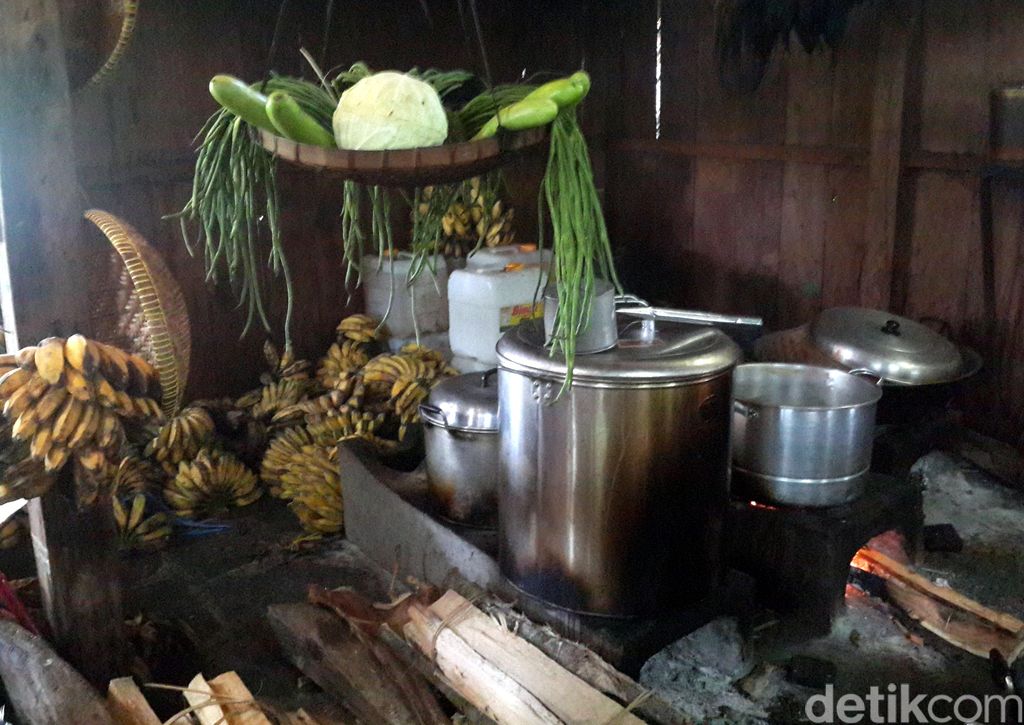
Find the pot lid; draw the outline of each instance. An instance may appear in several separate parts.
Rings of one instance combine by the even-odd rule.
[[[428,406],[433,406],[440,410],[448,428],[466,431],[498,431],[498,392],[496,368],[483,372],[478,372],[456,376],[442,381],[431,390],[428,400]]]
[[[577,354],[573,374],[573,385],[623,387],[661,385],[708,377],[733,368],[740,359],[740,349],[727,335],[718,329],[694,325],[670,323],[653,323],[619,317],[618,344],[613,349],[591,354]],[[564,355],[550,355],[550,349],[544,346],[544,329],[536,323],[523,323],[509,331],[498,341],[497,354],[501,368],[554,380],[564,380],[566,369]]]
[[[921,323],[880,310],[850,307],[828,309],[821,312],[811,329],[811,338],[822,351],[847,368],[867,369],[882,377],[885,381],[910,385],[942,383],[961,378],[964,367],[963,355],[954,343]]]

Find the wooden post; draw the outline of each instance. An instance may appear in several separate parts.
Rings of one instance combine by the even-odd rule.
[[[57,0],[1,0],[0,5],[0,273],[0,299],[8,349],[14,349],[53,334],[87,333],[88,302],[82,280],[81,196],[75,173],[71,108]],[[46,609],[58,650],[94,683],[105,688],[112,675],[121,674],[125,640],[115,556],[116,546],[109,498],[84,511],[75,507],[72,474],[64,473],[51,493],[30,503],[33,545]]]
[[[865,221],[865,253],[861,268],[860,287],[860,303],[864,306],[885,309],[889,307],[892,288],[901,165],[905,90],[911,45],[921,12],[919,0],[887,10],[880,33],[871,126],[871,144],[869,164],[869,185]]]

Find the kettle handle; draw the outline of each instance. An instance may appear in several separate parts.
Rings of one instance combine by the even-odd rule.
[[[754,407],[742,401],[733,399],[733,408],[734,412],[743,416],[751,419],[759,417],[759,411]]]
[[[424,403],[419,406],[420,415],[423,421],[427,423],[447,430],[449,427],[445,414],[439,407]]]

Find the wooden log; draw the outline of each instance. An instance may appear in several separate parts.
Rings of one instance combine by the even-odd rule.
[[[501,626],[456,592],[450,590],[429,607],[453,632],[476,652],[535,696],[560,720],[567,723],[605,723],[615,718],[622,724],[638,724],[643,722],[630,713],[623,713],[623,706],[604,695],[574,674],[557,663],[531,644]]]
[[[128,645],[123,621],[116,532],[109,495],[100,495],[93,506],[81,510],[76,503],[76,486],[71,466],[65,466],[52,489],[44,496],[29,503],[29,519],[42,599],[57,650],[98,688],[105,688],[111,679],[127,672]]]
[[[90,333],[85,286],[71,282],[81,278],[86,252],[82,235],[80,191],[75,174],[75,155],[71,135],[73,126],[59,10],[57,0],[4,0],[0,5],[0,125],[0,301],[8,351],[55,334]],[[109,499],[83,512],[68,504],[68,485],[60,485],[53,492],[29,505],[33,544],[46,610],[58,650],[98,688],[105,689],[110,679],[125,672],[125,644],[114,553],[116,547]]]
[[[0,620],[0,677],[3,681],[9,703],[13,706],[18,721],[35,725],[116,725],[99,693],[67,662],[58,656],[50,646],[40,637],[33,635],[19,625],[6,620]]]
[[[162,725],[160,721],[152,710],[148,702],[131,677],[115,678],[110,681],[107,692],[107,705],[118,725]]]
[[[436,702],[431,706],[419,695],[411,696],[408,682],[397,682],[411,677],[412,673],[383,665],[376,655],[347,623],[327,611],[309,604],[272,605],[268,610],[268,619],[285,653],[293,664],[323,689],[340,700],[356,717],[367,723],[393,723],[397,725],[418,725],[447,722]]]
[[[633,679],[615,668],[594,652],[580,643],[562,637],[549,627],[537,624],[507,602],[488,593],[453,572],[445,581],[464,596],[473,597],[477,607],[490,616],[500,619],[511,630],[596,689],[622,702],[628,703],[643,697],[643,701],[633,711],[648,722],[660,725],[689,725],[690,720],[655,693],[650,693]]]
[[[1004,657],[1010,657],[1024,633],[1024,622],[1011,615],[988,608],[949,587],[941,587],[881,552],[866,548],[859,550],[852,563],[886,579],[889,598],[926,629],[952,644],[977,656],[987,658],[992,648],[1000,651]]]
[[[226,716],[224,711],[218,703],[215,695],[210,685],[200,672],[191,680],[183,694],[187,702],[193,709],[192,713],[201,725],[223,725],[226,721]]]
[[[263,713],[251,692],[236,672],[230,671],[221,674],[209,681],[209,685],[213,692],[221,702],[225,717],[224,725],[271,725],[270,721]]]
[[[442,620],[428,608],[417,607],[410,609],[411,620],[405,627],[406,637],[413,641],[422,652],[432,659],[444,675],[463,696],[499,725],[558,725],[561,721],[538,699],[507,674],[484,658],[449,628],[441,629]]]

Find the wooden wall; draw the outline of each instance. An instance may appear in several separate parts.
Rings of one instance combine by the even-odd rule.
[[[972,419],[978,427],[1014,440],[1024,420],[1024,282],[1018,273],[1024,224],[1024,184],[997,178],[991,184],[991,236],[984,243],[982,172],[988,163],[989,91],[1002,84],[1024,79],[1024,4],[1013,0],[867,2],[852,13],[844,44],[835,54],[777,50],[761,88],[751,96],[728,93],[718,82],[713,54],[714,0],[638,0],[630,2],[478,1],[493,77],[497,82],[540,70],[563,71],[585,65],[595,81],[583,115],[622,271],[631,290],[658,302],[705,309],[763,315],[773,328],[798,324],[826,305],[867,304],[942,322],[958,340],[979,347],[988,361],[982,388],[971,393]],[[196,3],[183,0],[145,0],[137,38],[122,70],[107,88],[79,93],[75,100],[77,161],[84,205],[102,207],[126,217],[165,254],[186,291],[194,328],[193,397],[241,391],[252,384],[258,371],[262,333],[238,341],[243,320],[228,289],[204,282],[201,262],[187,256],[175,222],[161,219],[184,204],[191,175],[191,137],[214,107],[204,90],[208,77],[223,70],[254,79],[264,74],[278,0]],[[457,0],[429,1],[429,22],[416,0],[336,3],[327,63],[364,59],[377,67],[458,66],[483,71],[480,55],[459,16]],[[316,355],[329,341],[334,323],[347,311],[338,240],[338,183],[300,171],[283,173],[285,242],[300,282],[295,338],[301,355]],[[297,47],[321,48],[325,0],[290,0],[274,67],[285,72],[302,72]],[[523,238],[533,234],[533,184],[543,156],[527,159],[511,174]],[[657,141],[654,116],[656,32],[661,9],[662,107]],[[89,235],[91,265],[105,269],[108,254],[97,232]],[[280,321],[283,301],[277,294],[273,314]]]
[[[639,35],[625,38],[618,70],[622,106],[611,109],[622,135],[609,141],[608,211],[625,274],[633,291],[662,303],[763,316],[777,329],[802,323],[823,307],[846,305],[885,307],[914,318],[926,318],[962,342],[976,346],[986,358],[986,372],[965,405],[974,425],[1016,442],[1024,422],[1024,280],[1020,267],[1024,222],[1024,184],[998,177],[991,182],[992,235],[983,239],[982,179],[990,170],[989,94],[997,86],[1024,80],[1024,4],[1013,0],[868,2],[854,11],[841,49],[808,55],[794,42],[788,52],[779,47],[758,92],[744,96],[725,91],[719,83],[713,51],[714,0],[665,0],[637,4]],[[654,130],[655,26],[661,9],[662,103],[659,140]]]

